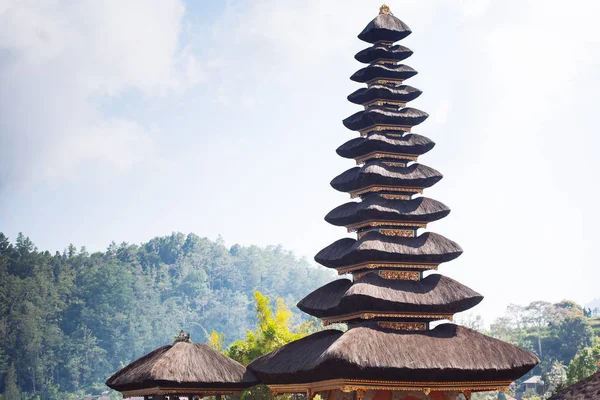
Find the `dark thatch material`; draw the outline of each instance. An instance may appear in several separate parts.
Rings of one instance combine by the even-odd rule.
[[[159,348],[131,363],[117,372],[108,379],[105,385],[117,391],[128,391],[155,387],[160,386],[183,388],[222,388],[240,389],[247,388],[257,384],[255,376],[242,365],[204,344],[184,342],[178,342],[172,345],[167,345]]]
[[[436,233],[427,232],[415,237],[390,237],[375,231],[370,231],[359,239],[345,238],[338,240],[320,251],[315,257],[315,261],[329,268],[338,268],[368,262],[420,263],[441,263],[453,260],[462,254],[462,248],[456,243]]]
[[[381,44],[376,44],[371,47],[365,49],[359,52],[355,55],[355,59],[360,62],[369,64],[379,60],[401,61],[411,56],[414,53],[408,48],[400,45],[388,46]]]
[[[339,191],[345,192],[349,192],[365,188],[372,185],[379,185],[416,188],[425,188],[430,187],[443,178],[442,174],[431,168],[418,163],[414,163],[406,167],[391,166],[379,161],[371,161],[360,167],[355,167],[346,171],[334,178],[331,182],[331,186]]]
[[[347,226],[371,220],[378,221],[426,222],[426,223],[438,220],[445,217],[450,213],[450,209],[441,202],[425,197],[419,197],[414,199],[408,200],[389,199],[379,195],[375,194],[366,197],[360,202],[349,202],[334,209],[326,215],[325,220],[333,225],[340,226]]]
[[[329,318],[357,312],[433,313],[448,313],[453,314],[467,310],[480,303],[483,298],[480,294],[452,279],[438,274],[432,274],[419,281],[383,279],[377,272],[370,272],[354,282],[348,279],[342,279],[334,281],[312,292],[297,304],[299,309],[318,318]]]
[[[413,87],[405,85],[395,86],[394,87],[382,85],[373,85],[367,88],[361,88],[349,95],[348,100],[353,103],[358,104],[365,104],[377,100],[386,100],[402,102],[408,102],[413,100],[420,96],[423,92]]]
[[[530,370],[540,361],[535,355],[520,348],[463,327],[452,324],[442,324],[430,331],[414,332],[409,333],[381,328],[374,323],[366,323],[362,326],[349,329],[346,333],[336,330],[325,330],[288,344],[253,361],[248,367],[264,384],[282,384],[305,383],[336,379],[349,379],[386,381],[437,382],[513,381]]]
[[[374,63],[359,70],[350,77],[350,79],[356,82],[363,83],[376,79],[386,79],[384,78],[403,80],[408,79],[416,75],[417,71],[406,65],[400,64],[378,64]]]
[[[360,137],[352,139],[340,146],[336,151],[339,156],[346,158],[358,158],[373,152],[383,152],[399,154],[420,155],[424,154],[431,150],[436,144],[428,138],[424,136],[416,134],[407,134],[401,137],[389,137],[377,132],[366,137]]]
[[[372,107],[358,112],[343,120],[344,126],[351,130],[362,130],[375,125],[398,125],[411,127],[419,124],[426,120],[428,116],[427,113],[414,108],[407,107],[397,111],[381,107]]]
[[[600,400],[600,372],[597,372],[589,377],[578,382],[564,389],[548,399],[549,400]]]
[[[385,41],[394,42],[402,39],[406,37],[412,32],[408,26],[403,22],[401,20],[390,14],[381,13],[369,23],[358,36],[359,39],[370,43],[374,43],[380,41]]]

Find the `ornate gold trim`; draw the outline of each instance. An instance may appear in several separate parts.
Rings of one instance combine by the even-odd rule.
[[[367,161],[375,159],[379,159],[388,158],[393,159],[413,161],[417,161],[419,155],[405,154],[401,153],[397,153],[381,152],[375,151],[367,154],[361,157],[355,158],[356,164],[361,164]]]
[[[378,272],[379,276],[385,279],[394,280],[404,280],[419,281],[420,279],[421,273],[417,271],[403,271],[387,270],[383,270]]]
[[[381,262],[368,262],[342,267],[336,268],[339,275],[341,275],[364,269],[379,269],[383,268],[392,269],[407,269],[430,270],[437,270],[439,264],[425,263],[403,263]]]
[[[268,385],[273,394],[292,393],[313,393],[331,390],[340,390],[344,392],[375,390],[410,391],[420,391],[429,393],[432,391],[459,391],[470,396],[471,392],[503,390],[501,391],[507,391],[511,381],[487,381],[459,382],[426,382],[392,381],[358,380],[338,379],[330,380],[298,384],[284,384]]]
[[[200,397],[204,397],[218,395],[241,393],[245,391],[245,388],[234,389],[228,388],[204,388],[200,387],[196,388],[186,388],[166,387],[156,386],[156,387],[133,390],[121,391],[123,397],[132,397],[152,395],[169,394],[189,394],[200,395]]]
[[[376,231],[380,233],[385,236],[392,237],[415,237],[416,235],[415,231],[411,229],[390,229],[374,228],[376,229],[371,229],[359,232],[356,233],[359,240],[367,233],[372,231]]]
[[[373,125],[369,127],[359,130],[360,136],[365,136],[372,132],[391,131],[411,132],[411,126],[397,125],[390,125],[376,124],[378,125]]]
[[[428,330],[427,323],[423,322],[396,322],[382,321],[378,322],[378,326],[382,328],[397,330],[406,331],[424,331]]]
[[[354,273],[353,275],[354,281],[358,280],[368,273],[372,272],[370,271],[365,271],[367,272]]]
[[[391,226],[400,227],[405,227],[426,228],[428,223],[422,222],[416,222],[394,221],[384,221],[368,220],[356,224],[348,225],[346,230],[350,233],[354,232],[362,228],[369,227],[393,227]]]
[[[405,101],[388,100],[382,99],[376,99],[369,102],[365,103],[362,104],[365,110],[366,109],[376,106],[389,106],[403,108],[405,107],[407,102]]]
[[[406,318],[417,319],[438,320],[442,320],[446,319],[451,321],[454,315],[450,313],[436,313],[432,314],[414,313],[391,313],[369,312],[357,312],[342,315],[340,316],[328,318],[321,318],[324,325],[329,325],[335,323],[341,323],[355,319],[361,319],[368,320],[378,318]]]
[[[374,85],[388,85],[399,86],[403,84],[403,79],[385,78],[386,79],[378,78],[371,80],[366,82],[368,88]]]
[[[415,237],[416,235],[415,231],[410,229],[406,230],[398,229],[379,229],[379,233],[383,234],[384,236],[395,237]]]
[[[382,191],[403,192],[415,194],[423,194],[423,188],[400,187],[398,186],[376,185],[371,185],[364,188],[349,192],[351,197],[351,198],[355,198],[367,193],[370,193]]]
[[[387,199],[398,200],[410,200],[410,195],[391,194],[381,194],[381,196]]]
[[[405,167],[407,166],[406,163],[400,162],[382,161],[384,165],[395,167]]]

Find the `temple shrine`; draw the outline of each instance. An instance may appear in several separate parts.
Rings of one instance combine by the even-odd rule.
[[[364,108],[343,121],[345,127],[357,133],[356,137],[341,145],[336,153],[358,164],[333,179],[330,186],[349,195],[353,200],[327,213],[326,221],[356,234],[356,238],[340,239],[321,250],[314,258],[318,263],[350,277],[336,280],[314,291],[297,304],[301,310],[322,320],[324,324],[346,324],[347,329],[326,329],[285,345],[255,360],[246,368],[205,345],[191,343],[189,337],[179,336],[173,345],[162,347],[134,362],[109,378],[107,385],[127,396],[143,396],[147,399],[189,398],[239,393],[258,382],[265,384],[276,394],[301,393],[311,400],[317,395],[323,400],[447,400],[470,399],[472,392],[503,390],[538,364],[539,360],[533,353],[450,322],[455,314],[472,308],[484,299],[479,293],[450,278],[435,272],[443,264],[459,257],[463,251],[457,243],[437,233],[418,231],[449,215],[450,209],[439,201],[420,195],[443,178],[441,173],[418,162],[418,157],[432,150],[434,142],[412,130],[428,118],[428,114],[406,105],[421,96],[421,91],[403,83],[418,72],[401,62],[413,55],[411,49],[395,43],[410,35],[412,31],[385,6],[357,37],[371,45],[355,55],[356,60],[367,65],[350,77],[354,81],[366,85],[348,96],[348,100]]]
[[[435,145],[429,138],[411,131],[428,117],[427,113],[405,105],[421,95],[421,91],[403,83],[418,72],[401,62],[411,56],[412,51],[396,42],[408,36],[412,31],[384,5],[378,14],[357,37],[372,45],[356,54],[355,59],[367,65],[352,75],[351,80],[367,85],[348,96],[348,101],[363,106],[362,110],[344,120],[343,125],[359,135],[338,147],[337,152],[341,157],[355,160],[357,165],[334,178],[330,186],[357,199],[334,209],[325,217],[326,221],[356,234],[356,239],[346,238],[336,241],[319,252],[314,259],[322,265],[353,277],[334,281],[314,291],[299,302],[298,307],[305,312],[322,320],[324,324],[346,323],[348,330],[327,329],[286,345],[253,361],[247,368],[276,393],[306,393],[309,399],[318,394],[324,400],[441,400],[470,399],[471,393],[479,391],[507,390],[510,384],[533,368],[540,361],[533,353],[453,323],[442,323],[432,328],[433,321],[452,320],[453,314],[470,309],[483,299],[480,294],[452,279],[431,271],[461,255],[462,249],[457,243],[437,233],[418,231],[449,214],[450,209],[441,202],[419,195],[442,179],[442,174],[432,168],[417,162],[419,156],[431,150]]]

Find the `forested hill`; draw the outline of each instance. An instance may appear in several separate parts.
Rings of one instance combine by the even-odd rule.
[[[161,345],[171,342],[174,335],[181,329],[190,330],[194,341],[203,342],[212,329],[225,334],[227,343],[242,338],[246,329],[254,327],[253,291],[258,290],[269,296],[282,298],[295,309],[296,302],[310,292],[333,278],[333,274],[324,268],[317,268],[279,246],[257,247],[225,246],[222,240],[213,241],[192,234],[186,235],[178,233],[153,239],[140,245],[112,243],[106,251],[90,254],[83,248],[79,251],[72,245],[62,253],[39,251],[27,237],[20,235],[12,242],[0,232],[0,377],[6,377],[13,363],[21,390],[29,392],[75,391],[102,382],[122,365]],[[0,381],[0,393],[5,389]]]

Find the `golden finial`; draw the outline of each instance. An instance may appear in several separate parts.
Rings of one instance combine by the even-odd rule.
[[[385,4],[384,4],[380,7],[379,11],[379,15],[384,14],[392,15],[390,8]]]

